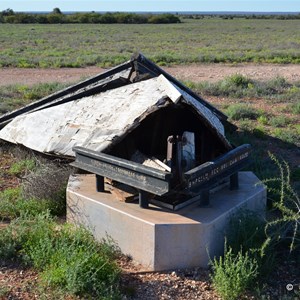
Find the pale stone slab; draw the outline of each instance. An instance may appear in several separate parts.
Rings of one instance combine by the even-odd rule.
[[[222,254],[224,242],[224,233],[231,216],[241,208],[252,210],[260,214],[264,213],[266,202],[266,189],[252,172],[239,172],[240,186],[239,190],[231,191],[226,187],[212,195],[209,207],[200,207],[194,204],[176,212],[170,211],[150,205],[150,209],[141,209],[137,203],[126,203],[118,201],[109,193],[102,193],[96,192],[95,175],[74,175],[70,177],[67,190],[67,221],[79,224],[83,224],[92,230],[95,237],[100,240],[108,235],[116,241],[123,253],[131,255],[133,260],[141,264],[148,270],[156,271],[192,267],[208,267],[209,257]]]

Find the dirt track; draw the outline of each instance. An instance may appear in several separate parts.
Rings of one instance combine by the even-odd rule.
[[[227,76],[238,73],[254,79],[263,80],[268,80],[277,76],[283,77],[289,81],[300,81],[300,65],[282,65],[260,64],[231,65],[227,64],[198,64],[196,65],[192,65],[169,67],[164,68],[166,71],[178,79],[183,80],[190,80],[195,82],[206,81],[215,82]],[[30,69],[4,68],[0,69],[0,86],[8,85],[17,83],[29,85],[44,82],[53,82],[57,81],[62,82],[76,82],[104,71],[105,70],[97,67],[90,67],[86,68],[73,68],[51,69]]]

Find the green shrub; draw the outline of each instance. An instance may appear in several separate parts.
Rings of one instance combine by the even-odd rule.
[[[271,126],[276,127],[284,127],[292,123],[293,120],[292,119],[287,117],[283,115],[278,115],[280,116],[277,116],[270,118],[269,123]]]
[[[54,83],[41,83],[32,86],[20,85],[19,84],[0,87],[0,114],[8,112],[30,103],[34,100],[39,99],[64,88],[70,84]]]
[[[274,102],[290,101],[294,101],[297,103],[289,109],[295,106],[295,111],[299,110],[299,104],[296,104],[299,102],[300,90],[299,83],[292,85],[285,80],[284,78],[278,77],[265,82],[253,80],[239,74],[234,74],[219,81],[214,83],[208,82],[195,83],[191,82],[187,82],[187,85],[191,87],[195,90],[201,93],[208,95],[229,97],[238,98],[262,98],[270,99]]]
[[[99,298],[118,299],[118,280],[120,272],[114,261],[117,254],[108,251],[111,247],[104,244],[95,242],[92,236],[86,229],[78,228],[68,224],[58,225],[50,215],[46,213],[32,218],[19,218],[12,222],[7,228],[2,230],[0,237],[0,254],[4,257],[14,259],[18,259],[27,264],[32,266],[41,272],[41,284],[47,287],[53,287],[62,291],[67,294],[74,294],[87,298],[94,297]]]
[[[266,247],[262,248],[267,238],[265,231],[265,229],[267,222],[262,215],[259,215],[255,212],[247,210],[240,210],[233,216],[231,220],[229,225],[229,229],[227,234],[228,246],[232,248],[232,253],[237,255],[240,249],[247,249],[249,257],[255,259],[257,263],[259,276],[262,277],[266,277],[274,269],[275,265],[276,253],[272,243]]]
[[[253,135],[257,138],[262,139],[266,139],[267,137],[267,132],[265,128],[263,126],[259,125],[255,127],[252,131]]]
[[[20,249],[18,241],[15,238],[14,231],[12,226],[8,226],[8,227],[0,229],[0,264],[5,261],[10,260],[16,259],[18,256],[18,250]]]
[[[265,244],[274,243],[284,245],[288,245],[290,251],[299,250],[300,246],[300,198],[298,193],[293,188],[291,181],[291,174],[289,166],[286,161],[279,161],[273,154],[269,153],[270,157],[277,167],[279,171],[279,176],[277,177],[267,179],[263,181],[267,186],[269,194],[269,197],[272,197],[273,207],[276,211],[280,213],[279,217],[267,223],[265,227],[265,231],[268,238]]]
[[[241,247],[244,249],[256,249],[260,248],[266,237],[264,229],[266,222],[263,218],[263,216],[257,214],[252,211],[246,210],[240,210],[232,217],[229,226],[227,237],[227,241],[228,245],[232,248],[233,253],[238,253]]]
[[[215,83],[207,82],[194,83],[189,81],[185,82],[188,87],[199,92],[207,95],[220,96],[239,98],[249,96],[249,90],[252,90],[254,86],[254,82],[250,79],[242,75],[238,74],[234,74],[223,79]]]
[[[15,219],[20,216],[35,216],[39,214],[48,210],[54,214],[57,212],[57,208],[54,202],[49,200],[29,198],[27,199],[22,196],[21,188],[12,188],[10,189],[6,189],[0,193],[0,219],[9,220]]]
[[[257,118],[258,123],[262,124],[263,125],[267,125],[268,123],[268,117],[266,115],[262,115]]]
[[[161,14],[159,15],[154,15],[149,17],[148,22],[149,23],[158,24],[175,23],[181,23],[180,19],[176,16],[171,14]]]
[[[286,80],[284,77],[277,76],[264,84],[265,85],[264,89],[265,88],[266,93],[271,94],[275,93],[279,94],[289,90],[289,89],[291,86]]]
[[[293,103],[290,107],[290,111],[294,114],[300,114],[300,101],[299,101],[295,103]]]
[[[275,137],[283,141],[284,142],[289,143],[291,147],[291,145],[295,145],[299,146],[300,144],[300,137],[296,129],[290,127],[286,128],[275,128],[272,132]]]
[[[27,174],[26,179],[21,183],[22,193],[23,197],[27,199],[44,199],[51,203],[51,212],[56,215],[61,215],[65,213],[66,203],[66,188],[68,179],[71,172],[71,168],[63,163],[58,163],[50,161],[38,161],[37,159],[36,165],[37,163],[36,169]]]
[[[225,85],[229,86],[234,87],[248,88],[253,82],[252,80],[240,74],[234,74],[226,78],[225,79]]]
[[[232,104],[227,108],[226,113],[230,119],[234,120],[249,119],[256,120],[261,114],[262,113],[248,105],[244,104]]]
[[[8,171],[9,174],[17,176],[21,176],[29,172],[30,171],[34,170],[35,166],[36,166],[35,161],[34,159],[23,159],[25,160],[21,160],[12,164]]]
[[[254,282],[258,274],[258,264],[255,259],[250,257],[247,251],[243,253],[242,248],[237,254],[232,252],[232,248],[227,246],[225,242],[225,246],[224,259],[222,256],[218,259],[214,258],[214,259],[211,263],[213,273],[212,273],[211,277],[213,285],[219,295],[225,300],[231,300],[238,299],[241,294]]]

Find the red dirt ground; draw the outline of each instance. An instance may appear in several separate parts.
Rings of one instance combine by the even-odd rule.
[[[163,69],[178,79],[183,80],[188,80],[196,82],[205,81],[215,82],[227,76],[238,73],[253,79],[262,80],[269,80],[277,76],[283,77],[289,81],[300,81],[300,65],[287,64],[285,65],[263,64],[197,64],[193,65],[186,65],[170,67],[163,67]],[[76,82],[82,79],[95,75],[104,71],[105,69],[92,66],[93,67],[81,68],[42,69],[0,68],[0,86],[8,85],[17,83],[29,85],[45,82],[53,82],[57,81],[62,82]]]

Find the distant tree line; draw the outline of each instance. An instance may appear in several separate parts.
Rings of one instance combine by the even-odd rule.
[[[191,14],[183,15],[182,18],[185,19],[200,19],[211,18],[232,19],[277,19],[279,20],[300,19],[300,13],[298,14]]]
[[[63,14],[59,8],[54,8],[52,12],[47,14],[37,13],[19,13],[15,12],[11,9],[6,9],[0,13],[0,23],[13,23],[15,24],[20,23],[25,24],[30,23],[47,24],[70,23],[91,23],[95,24],[97,23],[110,24],[114,23],[131,24],[140,24],[147,23],[156,24],[181,23],[180,18],[172,14],[140,14],[120,12],[116,13],[99,13],[95,12],[79,13]]]

